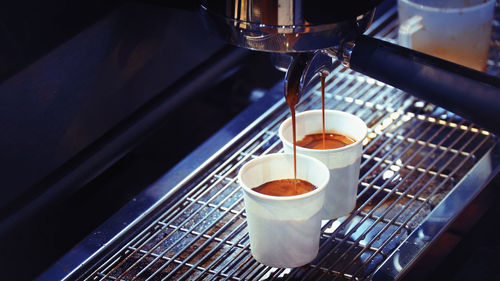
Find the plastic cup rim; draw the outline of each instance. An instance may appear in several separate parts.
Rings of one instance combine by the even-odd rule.
[[[312,152],[337,152],[346,150],[350,149],[355,146],[362,142],[366,137],[368,133],[368,129],[364,121],[358,117],[352,114],[342,111],[328,109],[330,110],[325,110],[325,116],[329,112],[348,116],[358,120],[363,125],[364,135],[360,139],[356,139],[354,143],[338,148],[328,149],[315,149],[307,148],[299,146],[296,147],[297,151]],[[289,117],[284,121],[282,122],[279,128],[279,138],[287,145],[291,147],[293,146],[293,143],[288,140],[284,137],[283,132],[285,128],[285,123],[291,123],[291,117]],[[316,109],[314,110],[309,110],[301,112],[296,114],[296,118],[301,115],[321,113],[323,110]],[[338,133],[343,133],[342,131]]]
[[[275,196],[263,194],[253,190],[245,184],[243,184],[242,177],[243,172],[251,167],[251,164],[257,161],[265,161],[266,158],[283,157],[289,156],[293,157],[293,154],[287,153],[271,153],[251,160],[243,165],[240,169],[238,173],[238,180],[240,185],[244,191],[257,197],[264,199],[276,201],[291,201],[298,200],[314,196],[315,195],[325,189],[328,183],[329,179],[329,171],[325,164],[313,157],[301,154],[297,154],[297,158],[307,158],[312,161],[317,163],[321,168],[325,174],[325,181],[315,189],[309,192],[298,195],[288,196]]]

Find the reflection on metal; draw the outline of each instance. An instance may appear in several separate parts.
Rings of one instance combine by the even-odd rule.
[[[203,0],[202,5],[202,14],[207,27],[226,41],[237,46],[263,51],[276,52],[299,52],[312,51],[337,46],[342,40],[364,32],[372,22],[376,6],[381,0],[322,1],[300,0],[268,1],[246,0],[221,1],[213,0]]]
[[[349,216],[323,223],[319,254],[313,262],[301,268],[287,269],[270,268],[255,261],[251,254],[240,187],[236,181],[237,172],[242,165],[253,158],[283,150],[276,132],[280,124],[289,114],[286,104],[281,100],[244,131],[238,138],[231,140],[227,152],[209,160],[195,173],[175,187],[176,193],[168,195],[117,239],[123,239],[119,247],[100,249],[105,258],[85,263],[77,270],[82,276],[71,275],[68,279],[78,277],[83,280],[293,280],[340,280],[395,279],[401,277],[428,245],[467,204],[476,194],[498,164],[491,157],[497,145],[496,137],[454,114],[438,107],[426,104],[396,89],[337,65],[328,77],[326,91],[326,107],[345,111],[361,117],[370,128],[369,137],[364,147],[356,207]],[[317,86],[304,95],[297,108],[298,112],[321,107],[321,94]],[[397,22],[387,21],[379,29],[378,35],[390,40],[395,40]],[[499,75],[499,68],[494,64],[489,66],[493,74]]]

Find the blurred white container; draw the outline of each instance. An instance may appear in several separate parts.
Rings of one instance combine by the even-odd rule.
[[[367,126],[361,119],[354,115],[345,112],[334,110],[325,110],[325,128],[327,132],[333,132],[347,136],[355,140],[354,143],[340,148],[323,150],[305,148],[297,146],[297,154],[304,154],[315,158],[321,161],[326,165],[330,172],[330,180],[326,190],[326,200],[323,209],[322,219],[332,219],[344,216],[355,208],[360,168],[360,162],[362,154],[362,142],[367,134]],[[311,110],[296,114],[296,137],[297,141],[303,139],[305,135],[322,132],[322,110]],[[279,136],[283,144],[285,153],[293,153],[293,142],[291,117],[290,117],[282,123],[279,129]]]
[[[398,41],[400,45],[481,71],[486,70],[488,56],[491,38],[491,28],[496,0],[398,0],[398,11],[400,24]]]
[[[243,191],[250,241],[251,252],[254,258],[261,263],[269,266],[284,268],[301,266],[311,262],[318,254],[321,225],[321,209],[323,205],[325,188],[329,179],[328,169],[319,161],[313,158],[302,155],[297,155],[297,178],[308,181],[318,188],[314,190],[297,196],[272,196],[259,193],[251,189],[270,181],[282,179],[294,179],[294,172],[293,155],[280,153],[267,155],[251,160],[242,167],[237,175]]]

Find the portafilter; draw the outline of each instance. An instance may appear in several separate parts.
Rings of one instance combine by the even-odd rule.
[[[282,67],[287,69],[285,81],[285,94],[293,91],[288,91],[287,87],[298,87],[298,98],[312,79],[332,66],[335,60],[339,60],[347,67],[438,105],[491,130],[496,133],[500,133],[500,78],[384,41],[363,35],[372,22],[376,7],[382,0],[353,0],[347,1],[311,0],[203,0],[201,6],[202,16],[207,27],[223,39],[234,45],[255,50],[291,55],[291,62],[286,61],[286,56],[279,57]]]

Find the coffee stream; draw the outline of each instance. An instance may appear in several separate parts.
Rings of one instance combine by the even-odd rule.
[[[295,110],[295,106],[297,103],[297,99],[288,98],[287,96],[287,102],[289,106],[291,113],[292,125],[293,145],[294,165],[294,179],[296,179],[296,174],[297,176],[296,169],[296,127]],[[289,95],[289,97],[293,97],[295,95]]]
[[[293,155],[294,175],[294,179],[287,179],[271,181],[254,188],[254,190],[263,194],[278,196],[290,196],[302,194],[314,190],[316,187],[308,181],[297,179],[297,172],[296,149],[297,145],[308,148],[317,149],[328,149],[341,147],[352,143],[355,141],[343,135],[332,133],[327,133],[325,129],[325,79],[328,73],[320,71],[321,88],[322,110],[322,133],[308,135],[297,143],[296,136],[296,128],[295,107],[299,101],[299,94],[301,71],[293,71],[288,73],[288,83],[285,88],[285,95],[286,101],[290,109],[292,123],[293,145]],[[305,61],[297,59],[293,62],[305,64]],[[304,65],[295,67],[289,69],[303,69]]]
[[[296,129],[295,106],[299,103],[300,80],[302,71],[291,71],[286,74],[290,76],[287,78],[288,83],[285,89],[285,95],[286,101],[290,109],[292,124],[293,146],[294,184],[293,184],[295,192],[297,191],[297,172],[296,149],[297,144],[296,135]],[[325,78],[328,73],[321,71],[320,74],[321,83],[322,101],[323,125],[323,147],[325,150],[326,144],[325,119],[325,97],[324,93],[325,83]],[[293,63],[299,64],[299,67],[289,67],[294,70],[297,69],[303,70],[306,61],[302,59],[296,59]],[[300,64],[304,64],[301,67]]]
[[[326,149],[326,139],[325,120],[325,78],[326,76],[324,72],[320,72],[321,89],[322,109],[322,129],[323,145],[323,149]]]
[[[297,192],[297,184],[294,184],[298,181],[297,178],[297,172],[296,149],[297,144],[296,135],[296,129],[295,106],[299,103],[300,80],[300,76],[295,73],[291,73],[289,79],[287,79],[289,83],[286,87],[285,92],[286,101],[290,109],[292,124],[293,148],[294,182],[293,186],[295,191]],[[324,94],[325,82],[325,78],[328,74],[324,72],[320,72],[322,99],[323,125],[323,143],[325,148],[325,101]]]
[[[305,54],[299,54],[292,62],[290,66],[286,75],[285,94],[286,101],[290,109],[292,122],[293,143],[294,175],[294,180],[297,181],[296,148],[296,129],[295,110],[295,106],[298,104],[300,96],[300,83],[303,71],[306,67],[309,61],[309,55]],[[296,191],[296,186],[294,183],[294,188]]]
[[[292,72],[288,80],[289,82],[285,90],[286,91],[285,95],[287,103],[290,109],[292,122],[293,149],[294,167],[294,179],[297,180],[296,149],[297,144],[296,135],[296,128],[295,107],[299,100],[299,87],[300,77],[293,73]],[[328,74],[326,71],[320,71],[321,88],[322,110],[322,123],[323,149],[327,149],[326,144],[327,140],[325,126],[325,79]]]
[[[291,94],[287,95],[286,100],[290,109],[291,113],[292,124],[293,144],[293,158],[294,164],[293,162],[294,168],[294,179],[293,186],[295,191],[297,190],[296,183],[297,179],[297,175],[296,154],[296,127],[295,110],[295,106],[298,102],[298,95],[294,94]]]

